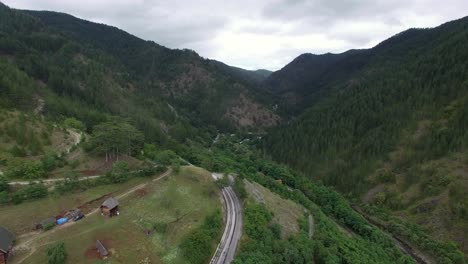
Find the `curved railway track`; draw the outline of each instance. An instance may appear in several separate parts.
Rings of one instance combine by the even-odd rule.
[[[231,187],[226,187],[222,189],[222,194],[224,202],[226,206],[226,226],[223,235],[214,255],[209,264],[226,264],[231,263],[234,258],[238,243],[240,239],[242,232],[242,215],[240,203],[236,195]]]

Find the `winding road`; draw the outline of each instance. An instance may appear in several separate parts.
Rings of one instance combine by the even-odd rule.
[[[234,258],[239,241],[242,234],[242,226],[243,224],[242,211],[239,199],[231,187],[226,187],[222,189],[222,194],[224,202],[226,206],[226,226],[223,235],[214,255],[209,264],[227,264],[231,263]]]

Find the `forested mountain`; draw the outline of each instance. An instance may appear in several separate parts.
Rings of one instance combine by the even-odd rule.
[[[210,61],[214,65],[240,79],[250,83],[251,84],[259,84],[268,78],[272,73],[271,71],[263,69],[257,70],[247,70],[240,68],[232,66],[230,66],[221,62],[214,60]]]
[[[287,98],[289,93],[312,95],[314,99],[306,98],[302,105],[309,105],[296,120],[280,129],[275,128],[268,136],[264,145],[270,154],[278,160],[288,164],[314,180],[320,180],[351,196],[364,195],[365,201],[396,212],[405,218],[429,228],[436,236],[455,240],[466,247],[466,236],[459,233],[468,234],[468,195],[465,191],[468,187],[468,48],[468,17],[430,29],[412,29],[397,35],[371,49],[336,55],[303,55],[280,71],[271,75],[266,82],[267,88],[280,93]],[[316,91],[327,91],[318,96]],[[346,70],[347,65],[355,65]],[[280,86],[271,85],[273,81]]]
[[[84,122],[88,128],[113,115],[131,118],[147,137],[162,142],[170,133],[169,140],[183,141],[189,135],[204,133],[195,130],[206,130],[210,125],[223,130],[244,127],[258,127],[274,125],[279,121],[279,117],[262,104],[257,103],[258,91],[250,92],[250,83],[236,77],[225,69],[213,66],[210,61],[202,58],[191,50],[172,50],[149,41],[145,41],[113,27],[86,21],[62,13],[13,10],[3,5],[0,9],[1,14],[0,59],[3,74],[2,105],[15,106],[23,110],[34,109],[38,100],[45,100],[43,112],[58,119],[62,116],[75,117]],[[20,86],[13,88],[10,83]],[[167,133],[173,130],[178,132]]]

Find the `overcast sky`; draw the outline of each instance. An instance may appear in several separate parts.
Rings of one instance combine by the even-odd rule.
[[[353,48],[368,48],[397,33],[411,27],[433,27],[445,22],[468,15],[468,0],[232,0],[228,1],[218,0],[81,0],[0,0],[11,7],[20,9],[49,10],[64,12],[84,19],[116,26],[146,40],[152,40],[162,45],[172,48],[188,48],[197,51],[201,56],[222,61],[228,64],[249,69],[265,68],[272,70],[279,69],[300,54],[308,52],[318,54],[329,52],[341,52]]]

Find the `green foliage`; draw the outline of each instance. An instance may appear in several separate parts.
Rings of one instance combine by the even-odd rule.
[[[47,249],[48,262],[46,263],[51,264],[65,264],[67,259],[67,253],[66,251],[64,242],[60,241],[62,242],[58,242],[51,246]]]
[[[466,82],[468,52],[465,47],[467,18],[445,24],[438,28],[429,30],[413,30],[405,32],[367,51],[357,51],[345,58],[343,63],[336,64],[330,59],[333,74],[323,76],[319,73],[316,82],[308,82],[304,79],[313,74],[303,69],[291,69],[289,73],[305,73],[297,81],[302,86],[299,93],[303,92],[313,97],[304,99],[304,104],[310,104],[298,118],[289,124],[269,131],[263,146],[274,158],[289,165],[303,173],[321,179],[325,184],[333,186],[346,194],[359,195],[368,188],[368,177],[388,157],[391,152],[402,147],[408,148],[415,154],[403,159],[402,169],[416,163],[438,158],[455,151],[467,150],[468,142],[467,122],[468,86]],[[412,138],[408,133],[415,130],[422,119],[432,124],[420,131],[411,140],[411,145],[401,144],[403,138]],[[347,68],[360,58],[366,59],[355,71]],[[342,67],[347,78],[338,78]],[[312,94],[319,90],[324,92],[316,96]],[[311,71],[322,70],[320,67]],[[298,83],[291,83],[288,87]]]
[[[0,192],[5,192],[9,190],[9,186],[8,181],[6,177],[2,175],[0,175]]]
[[[242,244],[241,253],[238,255],[233,263],[315,263],[314,258],[314,251],[315,243],[307,237],[305,231],[293,236],[286,240],[280,240],[281,226],[271,223],[272,215],[263,204],[248,203],[245,209],[245,232],[248,238],[245,243]]]
[[[212,255],[215,243],[219,240],[219,236],[221,231],[222,223],[222,217],[220,211],[216,211],[215,213],[207,217],[201,226],[196,229],[189,234],[182,242],[180,246],[183,254],[191,263],[198,264],[206,263]]]
[[[119,161],[114,163],[111,170],[107,173],[106,177],[108,177],[112,183],[121,183],[126,182],[129,178],[129,169],[128,164],[122,161]]]
[[[236,177],[233,187],[234,190],[238,197],[242,200],[244,200],[246,197],[247,199],[247,190],[246,192],[245,186],[243,182],[243,178],[241,177]]]
[[[21,148],[16,145],[15,145],[8,151],[15,157],[25,157],[27,154],[24,148]]]
[[[82,186],[76,174],[71,174],[66,177],[65,180],[58,183],[55,188],[55,191],[59,193],[60,194],[64,194],[72,192],[76,192],[84,189],[84,186]]]
[[[348,202],[341,194],[326,186],[314,183],[292,171],[288,167],[279,165],[272,161],[260,158],[259,154],[250,146],[246,144],[238,144],[239,139],[232,137],[225,137],[214,147],[209,151],[198,149],[197,157],[192,157],[189,161],[194,162],[204,159],[216,159],[222,162],[227,171],[235,172],[250,180],[258,182],[284,198],[292,200],[302,205],[310,211],[314,217],[316,224],[321,228],[316,228],[314,239],[316,243],[314,251],[314,259],[318,262],[343,263],[361,263],[363,259],[370,262],[383,263],[412,263],[411,258],[402,254],[389,237],[377,228],[368,223],[366,219],[352,209]],[[436,257],[442,259],[452,255],[458,256],[458,250],[450,247],[447,243],[435,240],[425,234],[429,247],[427,251],[442,255]],[[355,233],[360,239],[351,239],[336,228],[336,224],[328,219],[329,216],[339,223],[347,227]],[[252,248],[250,255],[265,259],[266,263],[275,263],[268,257],[273,253],[260,254]],[[418,237],[425,233],[413,233],[409,232],[408,235]],[[414,240],[416,246],[421,247],[422,240]],[[276,179],[281,179],[284,184],[277,184]],[[443,254],[437,248],[444,248]],[[241,252],[247,249],[243,246]],[[406,222],[401,225],[408,225]]]
[[[56,226],[56,223],[54,222],[50,223],[48,223],[43,226],[43,230],[46,231],[48,231],[52,229]]]
[[[131,125],[124,122],[105,122],[94,127],[92,136],[88,143],[88,149],[99,155],[116,156],[123,154],[132,155],[136,154],[142,147],[144,138],[141,132]]]
[[[365,206],[364,209],[367,214],[380,217],[378,219],[386,219],[384,223],[379,224],[393,234],[399,237],[403,237],[407,239],[435,257],[438,263],[465,263],[465,256],[457,247],[453,242],[444,242],[435,240],[425,233],[423,229],[417,225],[405,223],[397,217],[391,216],[384,212],[383,210],[373,206]]]
[[[40,179],[46,177],[46,172],[43,167],[42,163],[38,161],[22,160],[14,159],[9,161],[8,169],[5,173],[6,176],[11,179],[23,179],[27,180]]]
[[[77,129],[77,130],[84,131],[85,127],[83,123],[75,118],[66,118],[63,122],[64,126],[67,127]]]
[[[167,165],[176,164],[180,161],[178,156],[174,151],[170,150],[164,150],[160,152],[159,152],[156,157],[156,161],[157,161],[163,165]]]
[[[11,194],[11,200],[14,204],[18,204],[26,200],[31,200],[43,198],[47,196],[48,194],[47,188],[42,184],[40,183],[32,183],[27,186],[18,190],[15,192]]]
[[[63,167],[65,165],[65,161],[64,158],[54,153],[46,153],[41,159],[42,165],[45,171],[49,172],[57,168]]]

